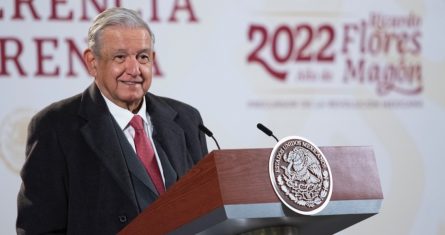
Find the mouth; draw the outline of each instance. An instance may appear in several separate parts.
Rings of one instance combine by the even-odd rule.
[[[118,81],[124,84],[129,85],[131,85],[129,86],[141,84],[144,82],[142,81],[128,81],[120,80]]]

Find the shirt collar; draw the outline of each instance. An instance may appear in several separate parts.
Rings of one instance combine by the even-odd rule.
[[[111,101],[101,93],[105,101],[110,112],[118,124],[121,129],[124,130],[128,125],[131,120],[135,114],[134,114],[128,110],[121,107],[117,105]],[[146,111],[146,102],[145,97],[144,95],[142,102],[141,108],[139,110],[137,114],[141,116],[146,126],[148,125],[148,123]]]

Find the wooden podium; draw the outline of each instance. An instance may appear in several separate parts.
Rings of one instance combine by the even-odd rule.
[[[255,149],[221,150],[212,151],[207,157],[202,160],[186,175],[182,178],[118,234],[148,234],[152,235],[163,234],[206,234],[217,235],[238,234],[269,227],[289,226],[298,230],[298,234],[332,234],[363,220],[379,212],[383,198],[379,177],[373,151],[371,147],[320,147],[330,165],[333,179],[333,188],[331,200],[324,210],[313,216],[300,215],[292,211],[282,204],[276,195],[271,185],[268,168],[270,154],[273,149]]]

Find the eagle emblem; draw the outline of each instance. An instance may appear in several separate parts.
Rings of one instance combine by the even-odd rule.
[[[272,183],[275,191],[281,200],[285,204],[293,210],[302,214],[315,214],[322,210],[326,205],[330,198],[332,190],[332,179],[329,166],[323,154],[317,147],[307,140],[300,137],[288,137],[277,144],[271,154],[270,169]]]

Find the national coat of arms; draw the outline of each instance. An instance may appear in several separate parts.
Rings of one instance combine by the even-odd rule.
[[[309,141],[300,137],[291,136],[283,139],[275,146],[271,154],[269,168],[270,175],[273,187],[277,195],[284,204],[295,212],[306,215],[310,215],[318,213],[326,206],[330,199],[332,191],[332,177],[329,165],[323,154],[318,148]]]

